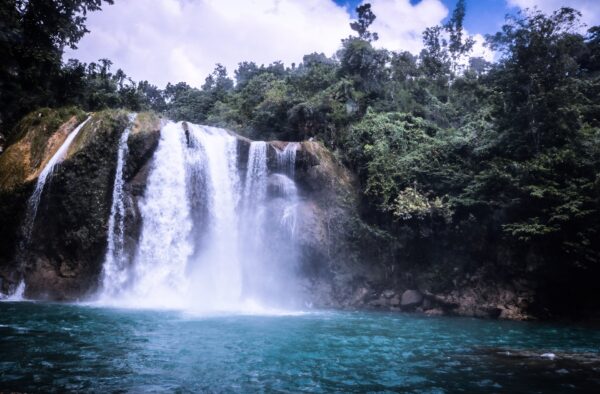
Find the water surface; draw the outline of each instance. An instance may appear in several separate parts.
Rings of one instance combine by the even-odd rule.
[[[300,391],[389,392],[397,391],[434,393],[467,392],[600,392],[600,369],[596,360],[600,347],[600,332],[591,328],[543,324],[366,312],[317,312],[275,315],[224,315],[196,316],[174,311],[112,309],[88,306],[22,302],[2,302],[0,306],[0,391],[41,392],[83,391],[88,392],[190,392],[207,391],[246,392],[261,391],[296,392]]]

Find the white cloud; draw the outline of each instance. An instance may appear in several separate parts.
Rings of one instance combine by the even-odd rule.
[[[447,16],[449,11],[440,0],[423,0],[415,5],[411,5],[410,0],[371,0],[366,2],[371,3],[373,12],[377,17],[369,30],[379,33],[379,41],[376,42],[376,46],[383,47],[393,50],[406,50],[416,54],[419,53],[423,46],[422,41],[422,32],[428,27],[434,26],[438,24]]]
[[[494,61],[496,55],[492,50],[484,46],[485,41],[485,37],[481,34],[476,34],[471,37],[475,40],[474,41],[473,49],[469,55],[471,57],[483,57],[486,61],[490,62]]]
[[[103,11],[89,14],[87,25],[91,32],[80,41],[78,51],[67,51],[65,58],[75,57],[87,63],[105,57],[114,61],[114,67],[120,67],[135,80],[147,80],[162,87],[168,82],[186,81],[194,86],[200,86],[217,63],[225,64],[231,75],[239,62],[245,60],[267,64],[279,59],[287,64],[301,61],[304,54],[321,51],[331,56],[338,48],[341,40],[352,32],[349,27],[350,17],[346,9],[326,0],[128,0],[116,2],[113,6],[104,5]]]
[[[522,9],[528,8],[532,9],[535,7],[546,13],[550,13],[562,7],[570,7],[582,12],[582,21],[589,27],[600,24],[600,0],[507,0],[507,5],[518,7]]]
[[[347,8],[336,5],[332,0],[127,0],[104,6],[102,11],[88,14],[87,27],[91,32],[80,41],[78,50],[66,52],[65,58],[75,57],[85,62],[97,61],[100,57],[112,59],[115,68],[121,68],[135,80],[147,80],[163,88],[167,82],[185,81],[193,86],[200,86],[217,63],[225,64],[231,76],[239,62],[246,60],[266,64],[279,60],[288,65],[300,62],[304,53],[321,52],[331,56],[340,46],[340,40],[353,34],[349,26],[351,19]],[[422,49],[422,33],[425,28],[439,24],[449,13],[441,0],[422,0],[414,5],[408,0],[371,0],[373,11],[377,17],[371,29],[379,33],[380,39],[374,45],[392,50],[407,50],[416,54]],[[484,50],[478,42],[476,49]]]
[[[372,11],[377,16],[370,30],[378,33],[380,38],[374,45],[396,51],[407,50],[417,55],[423,47],[422,32],[428,27],[439,25],[449,14],[448,8],[439,0],[424,0],[412,6],[409,0],[369,0],[362,3],[368,2],[372,4]],[[494,53],[484,46],[485,39],[480,33],[472,36],[475,41],[473,49],[469,56],[476,57],[482,57],[488,61],[493,61]],[[462,59],[466,65],[468,59]],[[471,34],[467,30],[465,34]]]

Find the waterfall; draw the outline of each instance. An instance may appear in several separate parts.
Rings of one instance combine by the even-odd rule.
[[[290,233],[286,229],[285,206],[296,204],[297,192],[294,182],[288,174],[293,173],[296,145],[281,153],[280,166],[286,174],[269,174],[267,163],[268,144],[260,140],[250,143],[246,168],[242,174],[238,161],[238,138],[222,129],[185,123],[169,122],[163,126],[158,147],[154,155],[144,196],[139,205],[142,222],[141,236],[132,263],[122,270],[114,282],[104,286],[103,295],[118,305],[179,308],[198,311],[228,311],[253,309],[258,305],[276,306],[289,305],[295,294],[295,289],[291,282],[295,267],[295,255],[291,237],[281,235]],[[270,196],[272,175],[286,178],[278,196]],[[107,258],[104,269],[108,272],[112,261]]]
[[[25,281],[21,280],[15,290],[11,295],[6,296],[0,293],[0,300],[3,301],[24,301]]]
[[[263,296],[263,289],[269,286],[270,279],[269,258],[265,251],[269,246],[268,233],[270,229],[266,221],[267,209],[266,203],[268,174],[267,159],[267,144],[263,141],[255,141],[250,143],[246,169],[242,204],[239,225],[241,232],[240,247],[243,254],[244,281],[243,294],[246,299],[255,302]]]
[[[250,143],[244,191],[244,197],[247,201],[253,192],[257,192],[260,194],[256,197],[262,201],[266,192],[267,160],[266,154],[267,150],[267,146],[265,141],[255,141]]]
[[[298,196],[296,185],[294,181],[295,176],[296,154],[299,147],[298,143],[291,142],[287,144],[283,151],[277,151],[278,170],[281,174],[274,174],[274,182],[281,195],[287,202],[284,208],[283,214],[281,218],[281,222],[288,231],[291,237],[295,236],[297,216]]]
[[[205,195],[208,213],[205,234],[194,234],[204,238],[203,249],[197,252],[191,270],[194,286],[194,297],[201,301],[194,306],[199,309],[233,309],[239,302],[242,290],[242,270],[238,240],[239,234],[237,207],[240,199],[241,188],[237,165],[237,139],[224,130],[210,127],[205,127],[189,124],[190,139],[202,150],[204,162],[199,170],[203,171],[208,191]]]
[[[32,233],[38,208],[45,185],[47,181],[51,176],[56,165],[62,161],[66,155],[71,144],[82,128],[92,117],[88,117],[85,121],[78,125],[67,137],[61,146],[51,158],[41,172],[38,177],[34,191],[28,201],[26,215],[23,227],[23,231],[25,238],[25,245],[28,243]]]
[[[281,223],[288,232],[291,237],[294,237],[296,228],[297,213],[298,195],[296,185],[288,176],[281,174],[272,174],[275,189],[279,192],[280,197],[284,199],[285,203],[281,217]]]
[[[278,166],[279,170],[288,176],[293,180],[295,177],[295,171],[296,153],[299,147],[299,143],[291,142],[286,145],[283,151],[277,151],[277,158]]]
[[[192,245],[189,239],[192,226],[189,205],[186,192],[186,180],[184,147],[186,143],[184,134],[180,124],[169,122],[162,128],[159,144],[154,156],[153,163],[147,183],[144,198],[139,207],[143,223],[137,252],[134,258],[133,270],[130,274],[133,282],[131,288],[127,288],[129,301],[134,304],[165,306],[180,306],[175,305],[187,288],[187,279],[185,273],[188,259],[192,252]]]
[[[126,264],[124,250],[124,230],[125,204],[123,190],[124,181],[123,176],[123,171],[128,149],[127,141],[137,114],[129,114],[129,123],[120,136],[118,148],[116,169],[112,195],[112,199],[111,208],[108,226],[107,249],[103,266],[102,280],[102,284],[105,294],[114,294],[120,290],[127,279]]]
[[[243,217],[246,219],[243,225],[247,231],[244,235],[248,242],[249,247],[259,248],[263,235],[262,233],[265,210],[264,204],[267,190],[267,177],[268,173],[267,166],[267,144],[263,141],[255,141],[250,144],[243,196]]]

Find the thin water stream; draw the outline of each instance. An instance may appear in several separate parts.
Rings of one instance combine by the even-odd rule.
[[[61,146],[51,158],[39,174],[34,191],[28,201],[26,215],[23,226],[24,230],[23,231],[26,242],[28,242],[34,227],[36,215],[43,191],[47,181],[51,178],[53,172],[56,165],[62,161],[66,155],[71,144],[84,126],[92,118],[89,117],[76,127],[67,137]]]

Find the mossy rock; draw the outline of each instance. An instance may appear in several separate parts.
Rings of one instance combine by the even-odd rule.
[[[59,148],[69,134],[85,117],[85,112],[75,108],[66,108],[55,110],[45,108],[28,114],[16,127],[15,135],[4,152],[0,157],[0,190],[8,191],[21,187],[24,183],[33,181],[45,165]]]
[[[81,130],[70,147],[64,160],[55,170],[51,183],[47,184],[43,197],[38,208],[38,214],[25,260],[26,296],[38,298],[43,297],[62,300],[80,297],[95,289],[100,271],[106,245],[106,228],[110,210],[119,138],[123,130],[129,125],[128,112],[120,110],[108,110],[95,113],[87,124]]]
[[[128,124],[128,112],[121,110],[105,110],[93,114],[90,120],[83,128],[77,136],[69,148],[65,160],[69,159],[79,152],[83,150],[96,140],[104,135],[122,131]]]
[[[124,173],[126,180],[131,180],[149,161],[158,145],[162,123],[162,119],[154,112],[140,112],[136,117],[128,141],[128,146],[129,150]]]
[[[85,113],[77,108],[63,108],[55,110],[44,108],[28,114],[15,128],[13,136],[5,150],[0,156],[0,217],[4,218],[0,222],[0,260],[1,276],[6,285],[17,278],[15,271],[16,266],[12,260],[21,237],[20,227],[25,214],[26,205],[33,188],[36,179],[42,169],[59,148],[69,134],[85,117]]]

